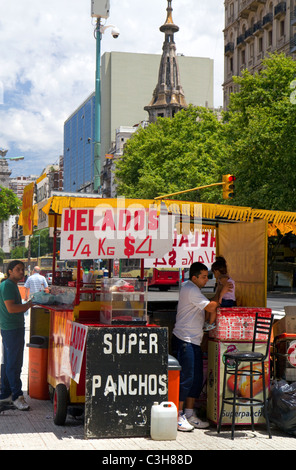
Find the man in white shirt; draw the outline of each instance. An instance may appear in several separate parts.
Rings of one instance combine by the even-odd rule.
[[[201,392],[203,384],[203,370],[202,351],[200,346],[203,336],[203,329],[205,318],[205,311],[212,312],[216,310],[219,305],[219,297],[222,293],[221,290],[215,294],[214,298],[210,301],[202,294],[200,289],[205,286],[208,280],[208,269],[204,264],[197,262],[191,265],[189,273],[189,280],[181,286],[175,326],[173,330],[172,343],[172,351],[181,366],[180,379],[178,430],[183,431],[191,431],[195,428],[205,428],[209,426],[209,423],[201,421],[196,415],[193,410],[195,401],[199,396]],[[229,291],[232,288],[228,284],[223,287],[224,293]],[[185,403],[185,413],[182,411]]]
[[[29,294],[30,293],[32,294],[43,290],[47,288],[48,288],[48,284],[44,276],[40,275],[41,270],[39,266],[35,266],[33,270],[33,274],[29,277],[25,283],[25,300],[28,300]]]

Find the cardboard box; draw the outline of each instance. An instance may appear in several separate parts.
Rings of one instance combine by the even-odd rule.
[[[209,338],[215,339],[223,341],[227,340],[236,341],[252,341],[253,338],[255,321],[256,312],[260,312],[261,315],[270,318],[272,312],[270,308],[240,307],[235,307],[231,308],[217,308],[216,324],[216,328],[209,331]],[[266,335],[259,334],[257,337],[258,340],[266,340]]]
[[[288,311],[285,316],[274,324],[273,331],[274,337],[276,337],[284,333],[291,334],[296,334],[296,314],[290,314]]]

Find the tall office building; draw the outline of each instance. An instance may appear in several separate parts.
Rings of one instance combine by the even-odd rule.
[[[101,167],[110,149],[115,141],[116,130],[122,126],[132,127],[142,121],[147,121],[149,117],[144,108],[151,100],[151,96],[157,82],[161,56],[152,54],[110,52],[102,55],[101,76],[102,95],[101,106]],[[93,92],[72,114],[64,123],[64,190],[70,192],[82,190],[92,192],[94,169],[94,134],[95,112],[95,95]],[[185,96],[188,104],[213,108],[213,60],[208,58],[202,58],[178,56],[179,67]]]
[[[95,93],[92,93],[66,121],[64,124],[64,157],[63,161],[64,171],[64,191],[73,192],[86,188],[87,192],[92,192],[93,181],[94,177],[94,135],[95,113]]]
[[[235,91],[234,83],[232,77],[241,75],[242,71],[247,68],[251,72],[259,71],[262,66],[262,59],[268,54],[276,51],[281,52],[296,58],[296,0],[288,0],[284,1],[274,0],[225,0],[225,24],[224,35],[225,49],[224,72],[224,107],[227,108],[230,94]]]
[[[115,142],[116,130],[122,126],[131,127],[143,121],[147,121],[149,117],[144,108],[151,100],[151,96],[157,82],[161,56],[153,54],[110,52],[102,55],[101,76],[101,169],[107,153]],[[95,95],[93,92],[72,114],[64,123],[64,191],[70,192],[83,190],[92,192],[94,172],[94,135],[95,113]],[[213,60],[208,58],[178,56],[179,67],[185,96],[188,104],[213,108]]]

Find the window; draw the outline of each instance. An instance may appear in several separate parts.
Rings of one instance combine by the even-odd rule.
[[[232,73],[233,71],[233,58],[231,58],[233,57],[229,58],[229,73]]]
[[[242,50],[241,55],[241,62],[243,66],[245,63],[246,56],[245,51],[246,50]]]
[[[280,22],[280,37],[283,37],[285,33],[285,21],[283,20],[281,21]]]
[[[272,30],[269,30],[268,33],[268,46],[272,46],[272,40],[273,34]]]
[[[263,51],[263,37],[260,37],[259,40],[258,45],[258,49],[259,53]]]

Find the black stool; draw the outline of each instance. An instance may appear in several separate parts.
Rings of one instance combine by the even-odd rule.
[[[224,354],[225,362],[222,403],[217,432],[220,433],[224,408],[225,404],[232,404],[232,416],[231,439],[234,439],[235,419],[235,411],[237,405],[249,406],[251,411],[251,419],[252,429],[254,432],[254,422],[253,407],[258,406],[263,407],[269,438],[271,438],[269,420],[267,412],[267,403],[265,377],[264,362],[268,356],[270,343],[273,319],[273,315],[266,317],[257,312],[255,320],[254,332],[251,351],[240,351],[228,352]],[[249,377],[250,383],[250,397],[238,397],[237,392],[238,378],[243,376]],[[263,401],[253,397],[253,379],[262,376],[263,394]],[[255,351],[257,333],[260,333],[266,336],[266,349],[265,354]],[[234,375],[234,391],[232,397],[225,397],[227,377],[227,375]],[[239,364],[243,362],[249,363],[248,369],[238,369]],[[253,363],[261,363],[261,370],[254,370]]]

